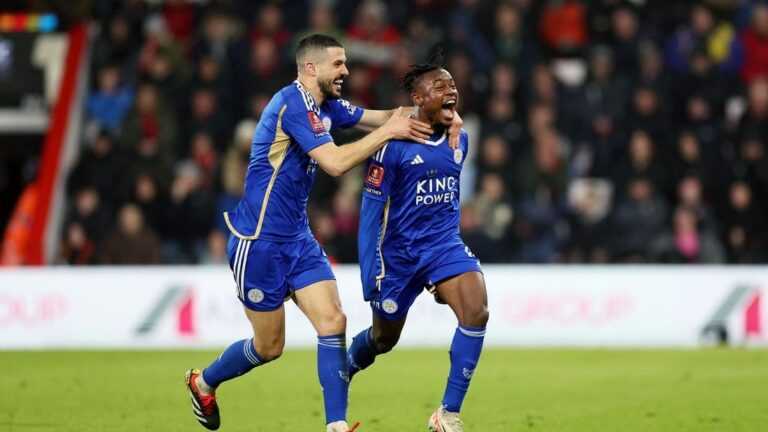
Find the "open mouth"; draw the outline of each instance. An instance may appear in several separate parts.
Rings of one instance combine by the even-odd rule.
[[[342,79],[337,79],[331,82],[333,83],[334,89],[340,91],[344,80]]]
[[[457,102],[458,101],[455,98],[444,101],[441,107],[441,113],[450,120],[453,118]]]

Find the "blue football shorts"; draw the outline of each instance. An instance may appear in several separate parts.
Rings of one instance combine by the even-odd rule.
[[[373,311],[383,318],[389,320],[398,320],[404,318],[417,297],[427,288],[455,276],[469,272],[482,272],[479,261],[461,239],[457,238],[446,244],[441,244],[429,249],[433,253],[421,253],[415,258],[407,258],[400,254],[387,254],[385,249],[385,268],[384,277],[379,281],[378,290],[375,296],[370,302]]]
[[[243,240],[231,234],[228,243],[227,250],[230,264],[236,284],[238,299],[248,308],[255,311],[270,311],[278,309],[293,292],[320,281],[335,279],[325,252],[314,238],[309,236],[300,240],[287,242],[276,242],[265,240]]]

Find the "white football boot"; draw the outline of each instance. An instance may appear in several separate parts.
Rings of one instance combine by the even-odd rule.
[[[355,432],[359,426],[359,422],[355,424],[350,428],[347,423],[348,422],[341,420],[343,421],[338,421],[327,424],[327,432]]]
[[[459,413],[446,411],[444,407],[440,406],[431,416],[428,422],[428,429],[432,432],[463,432],[464,428],[463,423],[459,417]]]

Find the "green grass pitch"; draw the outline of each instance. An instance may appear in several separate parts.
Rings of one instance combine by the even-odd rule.
[[[464,406],[463,418],[468,432],[560,431],[643,431],[736,431],[755,432],[768,430],[768,350],[726,350],[714,349],[685,351],[541,350],[488,349],[483,355]],[[194,420],[182,379],[186,367],[206,365],[218,352],[188,351],[0,352],[0,431],[17,432],[84,431],[163,431],[204,431]],[[222,411],[222,431],[312,432],[325,430],[313,351],[287,351],[281,359],[222,386],[218,393]],[[350,419],[362,421],[361,432],[425,431],[426,419],[440,401],[448,367],[447,350],[400,350],[378,359],[373,367],[354,378],[351,391]]]

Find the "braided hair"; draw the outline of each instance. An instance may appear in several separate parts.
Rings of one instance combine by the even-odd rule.
[[[426,63],[422,63],[411,65],[411,69],[406,73],[402,79],[402,84],[405,90],[409,93],[413,91],[419,78],[425,74],[442,68],[444,56],[442,48],[438,48]]]

